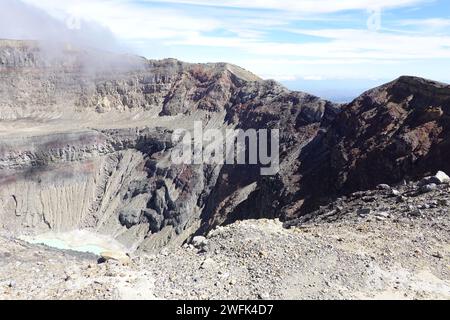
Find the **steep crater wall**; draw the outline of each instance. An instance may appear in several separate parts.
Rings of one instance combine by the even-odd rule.
[[[88,228],[102,233],[111,235],[130,247],[143,249],[155,243],[159,246],[167,243],[171,238],[181,235],[185,229],[189,227],[193,219],[191,211],[195,211],[198,196],[203,190],[203,168],[173,168],[168,160],[168,154],[171,148],[171,132],[161,128],[145,128],[93,131],[35,137],[24,139],[10,139],[2,141],[0,149],[0,219],[2,228],[17,235],[27,233],[33,234],[51,231],[65,231]],[[164,229],[164,236],[154,241],[145,241],[148,236]]]
[[[130,247],[151,250],[170,243],[177,244],[196,233],[203,233],[218,225],[241,219],[267,217],[285,217],[298,214],[299,208],[291,203],[297,200],[304,173],[296,171],[302,166],[302,150],[315,141],[318,132],[326,132],[339,113],[340,106],[302,92],[291,92],[274,81],[264,81],[246,70],[226,63],[206,64],[190,64],[170,59],[154,61],[137,57],[63,48],[57,55],[49,56],[34,42],[0,41],[0,180],[0,223],[4,229],[14,233],[36,233],[50,230],[63,231],[78,228],[87,228],[110,235]],[[264,177],[260,175],[260,165],[173,165],[169,159],[171,150],[171,131],[178,128],[192,128],[194,121],[202,121],[204,128],[273,129],[280,129],[280,171],[274,176]]]

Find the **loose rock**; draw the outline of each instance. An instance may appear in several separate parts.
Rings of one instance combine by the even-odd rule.
[[[437,185],[434,183],[429,183],[431,184],[427,184],[421,187],[420,190],[423,193],[427,193],[433,191],[437,189]]]
[[[358,215],[364,217],[370,214],[371,213],[371,209],[367,208],[361,208],[363,209],[359,209],[357,212]]]
[[[195,248],[199,249],[203,249],[208,243],[208,240],[203,236],[197,236],[192,239],[192,244]]]
[[[423,178],[419,183],[419,186],[424,186],[430,184],[435,184],[437,185],[450,183],[450,177],[445,173],[441,171],[439,171],[435,176],[431,176]]]
[[[108,261],[110,260],[117,261],[122,264],[125,265],[130,263],[131,261],[130,257],[125,253],[121,252],[102,252],[101,255],[102,259],[104,259],[104,261]]]

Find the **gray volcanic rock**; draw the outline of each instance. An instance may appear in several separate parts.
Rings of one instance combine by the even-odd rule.
[[[199,299],[405,299],[418,300],[439,299],[446,300],[450,298],[449,203],[449,186],[441,185],[431,193],[421,195],[416,184],[394,186],[408,199],[406,203],[398,203],[388,190],[371,190],[340,199],[321,211],[284,225],[278,220],[263,219],[240,221],[216,228],[203,237],[194,237],[192,244],[161,249],[158,254],[121,255],[115,251],[102,254],[108,261],[98,264],[91,255],[58,250],[39,245],[33,245],[5,237],[0,232],[0,299]],[[357,215],[358,208],[370,209],[370,213],[364,216]],[[376,199],[368,204],[362,199],[369,196]]]
[[[381,183],[395,184],[405,180],[415,180],[427,175],[435,174],[438,170],[450,171],[449,160],[450,154],[450,86],[440,83],[413,77],[402,77],[392,82],[367,92],[349,104],[342,107],[342,111],[328,127],[325,131],[316,136],[310,144],[302,150],[299,160],[301,164],[297,172],[303,176],[296,198],[294,208],[300,208],[301,213],[306,213],[328,203],[336,197],[360,190],[372,189]],[[298,215],[299,210],[293,210],[293,215]]]
[[[314,137],[321,124],[331,121],[338,112],[337,106],[307,94],[290,91],[273,81],[264,81],[247,71],[227,63],[207,64],[189,64],[171,59],[152,61],[137,57],[63,47],[58,54],[50,56],[35,42],[0,40],[0,177],[3,182],[0,188],[0,219],[3,229],[16,234],[89,228],[112,236],[133,249],[153,250],[169,243],[179,244],[195,233],[210,229],[215,225],[241,218],[276,216],[279,205],[271,203],[268,210],[260,210],[289,186],[290,162],[307,142]],[[270,178],[260,177],[258,165],[173,165],[170,160],[172,131],[179,128],[192,129],[194,121],[202,121],[204,127],[223,129],[228,128],[281,129],[282,173]]]

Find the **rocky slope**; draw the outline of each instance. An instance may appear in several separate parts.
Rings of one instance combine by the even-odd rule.
[[[410,182],[442,170],[449,172],[449,127],[450,89],[448,85],[411,77],[403,77],[365,93],[350,104],[340,106],[302,92],[292,92],[273,81],[265,81],[245,70],[229,64],[189,64],[171,59],[152,61],[137,57],[63,47],[45,48],[34,42],[0,40],[0,297],[5,298],[411,298],[449,298],[449,197],[448,180],[443,172],[418,183]],[[280,129],[280,171],[274,176],[260,176],[260,165],[175,165],[170,160],[173,130],[181,128],[192,130],[195,121],[202,121],[204,128]],[[17,237],[79,230],[109,235],[126,247],[134,259],[125,266],[112,260],[97,265],[98,257],[24,243]],[[124,253],[111,252],[106,255],[130,260]]]
[[[348,105],[342,108],[343,112],[332,122],[325,132],[321,132],[308,147],[304,148],[300,157],[301,164],[297,172],[304,176],[297,196],[302,203],[302,212],[307,212],[336,197],[360,190],[370,189],[381,183],[398,183],[403,180],[417,179],[426,175],[435,174],[439,169],[449,172],[450,132],[450,86],[440,83],[413,77],[402,77],[392,82],[367,92]]]
[[[450,190],[448,184],[437,185],[429,191],[415,183],[395,187],[383,186],[377,189],[356,193],[306,217],[283,226],[279,220],[247,220],[216,228],[205,237],[195,237],[192,242],[181,247],[166,248],[152,255],[135,255],[126,265],[112,260],[98,264],[95,257],[78,253],[59,251],[41,246],[36,246],[0,236],[0,298],[7,299],[250,299],[450,299],[450,229],[449,218]]]

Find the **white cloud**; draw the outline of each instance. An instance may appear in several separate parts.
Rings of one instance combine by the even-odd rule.
[[[426,67],[438,58],[450,61],[450,36],[411,28],[406,32],[383,29],[379,32],[366,31],[366,25],[362,24],[360,29],[343,28],[333,29],[325,26],[339,25],[339,21],[332,25],[328,19],[339,19],[338,15],[328,15],[349,10],[360,10],[362,15],[368,17],[367,9],[376,7],[385,10],[402,7],[411,7],[434,0],[242,0],[139,0],[23,0],[42,8],[53,16],[64,21],[70,16],[94,22],[112,31],[117,38],[131,45],[151,59],[159,50],[174,57],[199,62],[225,60],[235,63],[266,77],[284,80],[311,78],[324,79],[341,77],[354,78],[389,77],[394,71],[404,73],[410,69],[424,71],[435,70],[433,74],[440,74],[444,68]],[[440,28],[448,26],[448,19],[401,20],[396,26],[427,28]],[[293,27],[298,22],[320,20],[313,29]],[[188,6],[167,6],[168,3],[200,5],[204,7]],[[256,11],[246,9],[266,9]],[[317,37],[313,42],[309,37]]]
[[[288,42],[280,43],[256,40],[252,41],[237,38],[225,39],[218,37],[207,37],[197,34],[191,36],[179,41],[167,42],[171,45],[198,46],[225,47],[241,49],[256,56],[269,56],[280,57],[287,56],[300,58],[341,60],[344,64],[349,59],[395,60],[414,59],[425,59],[450,58],[450,36],[432,36],[373,32],[368,30],[350,29],[323,29],[321,30],[291,30],[300,34],[324,38],[325,41],[300,43]]]
[[[329,13],[350,10],[364,10],[372,8],[394,8],[414,5],[428,1],[426,0],[147,0],[147,2],[164,2],[210,6],[237,8],[270,9],[289,11],[295,11],[307,13]]]
[[[54,18],[45,10],[41,10],[33,6],[17,0],[2,0],[0,3],[0,38],[5,38],[35,40],[39,40],[49,46],[54,46],[58,43],[69,42],[76,46],[83,47],[100,47],[105,50],[119,50],[120,48],[114,35],[106,28],[93,21],[72,21],[72,24],[66,24],[63,20]]]
[[[307,76],[303,76],[304,81],[305,80],[312,81],[319,81],[324,80],[324,77],[320,75],[305,75]]]
[[[26,2],[36,4],[55,16],[62,18],[76,17],[101,24],[109,29],[119,38],[131,43],[135,40],[141,46],[143,41],[148,41],[150,47],[152,41],[158,41],[168,47],[179,46],[226,48],[233,48],[255,56],[292,57],[299,59],[312,59],[321,61],[340,60],[345,64],[349,60],[383,59],[387,60],[450,58],[449,37],[378,32],[361,29],[317,29],[313,30],[283,29],[292,33],[323,38],[320,42],[291,41],[285,42],[275,42],[270,38],[265,38],[265,31],[277,28],[288,22],[279,19],[266,17],[258,19],[257,15],[239,16],[238,21],[231,16],[219,17],[199,15],[194,12],[149,5],[140,5],[128,0],[65,0],[25,0]],[[409,6],[424,1],[420,0],[342,0],[338,1],[324,0],[247,1],[239,0],[166,0],[170,2],[209,5],[214,6],[248,8],[263,8],[323,12],[331,12],[349,9],[363,9],[376,4],[387,7]],[[421,21],[425,24],[445,24],[445,19]],[[233,35],[219,36],[212,31],[223,29],[228,31]]]
[[[90,21],[94,21],[108,28],[118,37],[122,39],[158,39],[181,38],[189,36],[201,31],[206,31],[215,29],[221,26],[220,21],[203,17],[200,19],[176,10],[147,7],[143,7],[135,4],[131,1],[115,0],[98,0],[94,1],[80,0],[75,1],[73,0],[64,1],[54,0],[25,0],[26,2],[40,7],[44,9],[48,12],[61,19],[66,19],[74,17]]]
[[[432,18],[428,19],[413,19],[401,20],[398,25],[405,26],[414,26],[423,28],[438,29],[449,27],[450,27],[450,19],[436,18]]]
[[[278,81],[293,81],[298,79],[299,78],[295,75],[289,74],[281,74],[277,73],[271,74],[263,74],[265,73],[258,75],[264,79],[272,79]]]

